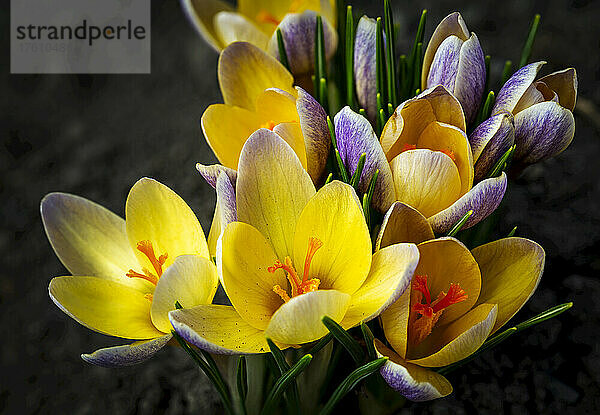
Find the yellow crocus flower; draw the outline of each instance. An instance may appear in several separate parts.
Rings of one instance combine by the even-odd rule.
[[[53,278],[49,286],[50,297],[60,309],[86,327],[107,335],[136,340],[133,344],[102,349],[90,354],[83,354],[82,358],[88,362],[104,366],[117,366],[137,363],[150,357],[170,340],[172,327],[168,319],[168,312],[174,309],[176,300],[186,307],[211,303],[218,284],[216,267],[209,259],[207,243],[201,226],[193,212],[179,196],[166,186],[152,179],[143,178],[134,185],[128,195],[125,209],[126,221],[96,203],[78,196],[62,193],[50,193],[41,201],[41,215],[48,238],[58,257],[72,275]]]
[[[326,314],[347,329],[376,317],[404,291],[419,258],[414,244],[393,244],[372,254],[370,237],[359,201],[352,186],[336,181],[327,184],[317,192],[311,179],[291,147],[277,135],[265,128],[252,135],[246,143],[240,157],[236,188],[237,221],[226,226],[217,248],[217,264],[222,284],[232,305],[202,305],[189,309],[171,311],[169,315],[174,328],[182,337],[199,347],[215,353],[258,353],[268,351],[266,336],[283,347],[311,342],[320,338],[328,332],[321,320]]]

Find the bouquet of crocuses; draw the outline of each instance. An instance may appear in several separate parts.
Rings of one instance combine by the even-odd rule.
[[[86,198],[55,192],[42,199],[41,216],[52,247],[72,276],[55,277],[49,284],[50,297],[62,311],[94,331],[135,341],[81,355],[86,362],[111,367],[142,363],[167,344],[180,345],[212,381],[227,414],[331,413],[344,398],[346,406],[369,413],[391,413],[407,401],[425,401],[447,396],[453,389],[445,375],[512,335],[567,310],[572,303],[559,305],[509,328],[504,327],[535,291],[544,269],[545,250],[532,240],[514,236],[516,227],[503,239],[480,244],[467,229],[477,225],[478,240],[490,230],[486,220],[500,204],[510,180],[528,166],[561,153],[573,140],[577,79],[572,67],[538,78],[543,62],[527,63],[540,19],[535,15],[516,71],[506,62],[498,94],[490,89],[490,57],[484,55],[477,36],[469,31],[459,12],[450,14],[439,23],[427,45],[423,42],[426,10],[422,14],[413,46],[407,55],[397,56],[391,2],[383,1],[383,18],[355,17],[351,8],[338,1],[240,1],[237,10],[217,0],[181,0],[184,11],[202,36],[219,51],[218,77],[224,103],[209,106],[200,118],[203,133],[220,164],[195,166],[217,195],[214,216],[207,239],[192,209],[169,187],[145,177],[133,185],[125,203],[125,220]],[[219,284],[226,295],[220,305],[212,303]]]

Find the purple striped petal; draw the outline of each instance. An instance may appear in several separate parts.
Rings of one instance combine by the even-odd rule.
[[[464,41],[456,36],[453,35],[448,37],[442,42],[437,50],[430,68],[427,80],[427,89],[438,85],[442,85],[450,91],[454,91],[459,65],[459,59]]]
[[[538,82],[544,82],[547,86],[558,94],[560,105],[572,111],[574,110],[576,104],[578,83],[576,72],[574,68],[568,68],[540,78]]]
[[[411,401],[419,402],[428,401],[449,395],[453,390],[449,381],[443,376],[427,368],[421,367],[407,362],[392,350],[388,348],[380,341],[376,339],[374,343],[378,357],[388,357],[389,360],[380,368],[380,373],[389,386]]]
[[[286,53],[290,67],[291,72],[295,75],[300,75],[314,72],[315,52],[316,14],[313,10],[308,10],[301,13],[290,13],[285,16],[278,27],[281,31]],[[329,60],[334,54],[336,50],[338,41],[336,30],[326,19],[322,19],[324,40],[326,59]],[[271,54],[280,60],[277,36],[275,32],[269,42],[268,49]]]
[[[361,107],[364,108],[370,121],[374,124],[377,114],[376,89],[376,20],[363,15],[357,26],[354,47],[354,74],[358,101]]]
[[[514,120],[512,114],[504,111],[487,119],[474,130],[469,138],[475,162],[475,182],[481,181],[499,159],[514,143],[515,130],[514,125]]]
[[[307,159],[307,170],[312,179],[314,184],[320,184],[324,174],[328,156],[331,148],[331,138],[327,123],[327,114],[320,104],[308,93],[300,87],[296,87],[298,94],[296,105],[299,117],[299,121],[305,143]]]
[[[216,188],[217,179],[221,172],[225,172],[229,178],[234,187],[237,179],[237,172],[232,169],[219,164],[209,165],[204,165],[200,163],[196,163],[196,168],[202,176],[211,187]]]
[[[486,75],[485,60],[483,52],[476,34],[472,34],[470,38],[463,44],[460,53],[458,68],[454,90],[454,94],[461,103],[464,111],[466,120],[468,125],[473,120],[479,108],[485,85]]]
[[[350,176],[356,170],[360,156],[366,152],[366,159],[359,184],[359,189],[362,193],[367,190],[372,177],[376,170],[380,170],[374,192],[373,203],[374,207],[381,212],[386,212],[395,199],[394,188],[391,170],[377,137],[371,125],[367,119],[351,110],[347,105],[335,115],[334,119],[337,144],[341,158]]]
[[[128,366],[134,365],[150,359],[157,352],[167,344],[172,337],[170,334],[146,341],[141,341],[126,345],[104,348],[98,350],[90,354],[81,354],[83,360],[89,363],[104,367],[110,368]]]
[[[522,111],[515,115],[515,138],[516,148],[513,160],[522,166],[529,165],[554,156],[562,152],[570,144],[574,137],[575,123],[572,112],[555,102],[548,101],[536,104]]]
[[[220,209],[221,233],[228,224],[237,220],[236,197],[235,189],[229,177],[226,172],[221,172],[217,179],[216,185],[217,203]]]
[[[526,65],[513,74],[503,86],[497,96],[492,112],[493,115],[503,110],[512,112],[521,98],[535,79],[540,69],[546,62],[541,61]]]
[[[464,230],[476,224],[491,214],[499,205],[504,195],[507,185],[507,175],[503,172],[501,176],[484,180],[480,182],[448,208],[432,216],[428,220],[436,234],[443,234],[450,230],[469,210],[473,210],[473,213],[463,227]]]

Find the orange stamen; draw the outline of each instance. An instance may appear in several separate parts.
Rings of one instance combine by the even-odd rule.
[[[410,144],[406,143],[402,146],[401,151],[401,153],[405,151],[412,150],[416,149],[418,147],[414,144]]]
[[[272,120],[270,120],[260,125],[260,128],[266,128],[272,131],[277,124]]]
[[[256,16],[256,21],[260,22],[261,23],[270,23],[276,25],[276,26],[280,24],[280,22],[277,18],[267,11],[265,10],[261,10]]]
[[[318,249],[320,249],[323,245],[322,241],[315,237],[309,237],[309,244],[306,256],[304,268],[303,278],[303,282],[306,282],[308,278],[310,266],[313,258]]]
[[[136,272],[131,268],[126,275],[128,278],[141,278],[146,280],[155,285],[156,285],[163,272],[162,268],[168,257],[167,253],[162,254],[157,259],[153,247],[152,242],[148,240],[142,240],[137,243],[137,249],[147,257],[154,269],[156,275],[145,268],[142,269],[143,273]]]
[[[141,278],[146,280],[155,285],[157,284],[158,280],[156,276],[149,272],[144,274],[136,272],[132,269],[130,269],[126,276],[130,278]],[[147,271],[146,269],[143,270]]]
[[[451,283],[447,294],[433,305],[433,312],[436,313],[444,309],[453,304],[461,302],[467,299],[469,297],[464,290],[460,288],[459,284]]]

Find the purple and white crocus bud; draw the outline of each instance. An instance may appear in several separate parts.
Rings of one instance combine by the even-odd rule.
[[[514,127],[514,120],[512,114],[506,111],[502,111],[483,122],[470,134],[469,139],[473,155],[474,165],[474,182],[477,183],[486,178],[496,163],[514,143],[515,130]]]
[[[513,158],[513,167],[517,172],[527,166],[557,155],[567,148],[574,136],[575,123],[572,111],[575,107],[577,94],[577,78],[575,68],[570,68],[550,74],[535,81],[537,74],[544,62],[537,62],[525,66],[517,71],[505,84],[500,91],[496,100],[492,113],[496,114],[502,111],[507,111],[512,113],[514,117],[516,149]]]
[[[470,34],[464,21],[459,13],[455,12],[443,19],[437,27],[430,40],[424,56],[421,84],[422,91],[440,84],[447,88],[460,101],[468,124],[473,121],[482,98],[486,79],[485,58],[478,39],[474,33]]]
[[[365,109],[369,121],[374,125],[377,114],[377,105],[376,96],[377,92],[376,57],[376,20],[363,15],[360,20],[357,27],[354,46],[354,74],[358,101],[360,106]]]

